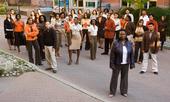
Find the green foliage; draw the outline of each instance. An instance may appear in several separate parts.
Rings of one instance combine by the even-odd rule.
[[[144,8],[144,4],[145,4],[149,1],[147,0],[135,0],[134,3],[134,4],[137,10],[138,9],[143,9]]]

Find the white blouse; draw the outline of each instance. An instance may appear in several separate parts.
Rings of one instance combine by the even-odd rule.
[[[95,25],[96,26],[90,25],[88,29],[88,32],[90,32],[90,35],[93,36],[97,36],[98,27]]]
[[[82,31],[82,26],[79,24],[76,25],[74,24],[70,27],[72,31],[72,35],[79,36],[80,34],[81,29]]]
[[[122,63],[120,64],[127,64],[127,52],[128,54],[126,46],[123,46],[123,50]]]

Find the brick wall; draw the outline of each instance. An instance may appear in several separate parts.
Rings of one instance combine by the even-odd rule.
[[[103,2],[101,3],[106,4],[110,4],[111,6],[111,8],[120,8],[120,0],[102,0]]]
[[[157,6],[160,7],[165,8],[170,7],[170,0],[157,0]]]

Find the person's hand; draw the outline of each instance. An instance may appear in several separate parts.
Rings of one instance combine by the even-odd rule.
[[[45,52],[45,49],[41,50],[44,52]]]
[[[110,67],[113,71],[114,70],[116,69],[115,65],[111,65]]]

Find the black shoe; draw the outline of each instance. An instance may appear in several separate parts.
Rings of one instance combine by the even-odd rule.
[[[145,72],[144,71],[140,71],[140,74],[144,74]]]
[[[122,96],[127,97],[129,95],[122,93],[121,94]]]
[[[158,72],[152,72],[156,75],[158,75]]]
[[[57,70],[53,70],[53,73],[57,73]]]
[[[44,64],[41,63],[39,64],[35,64],[38,66],[42,66]]]
[[[104,52],[102,53],[100,54],[102,55],[108,55],[108,53]]]

